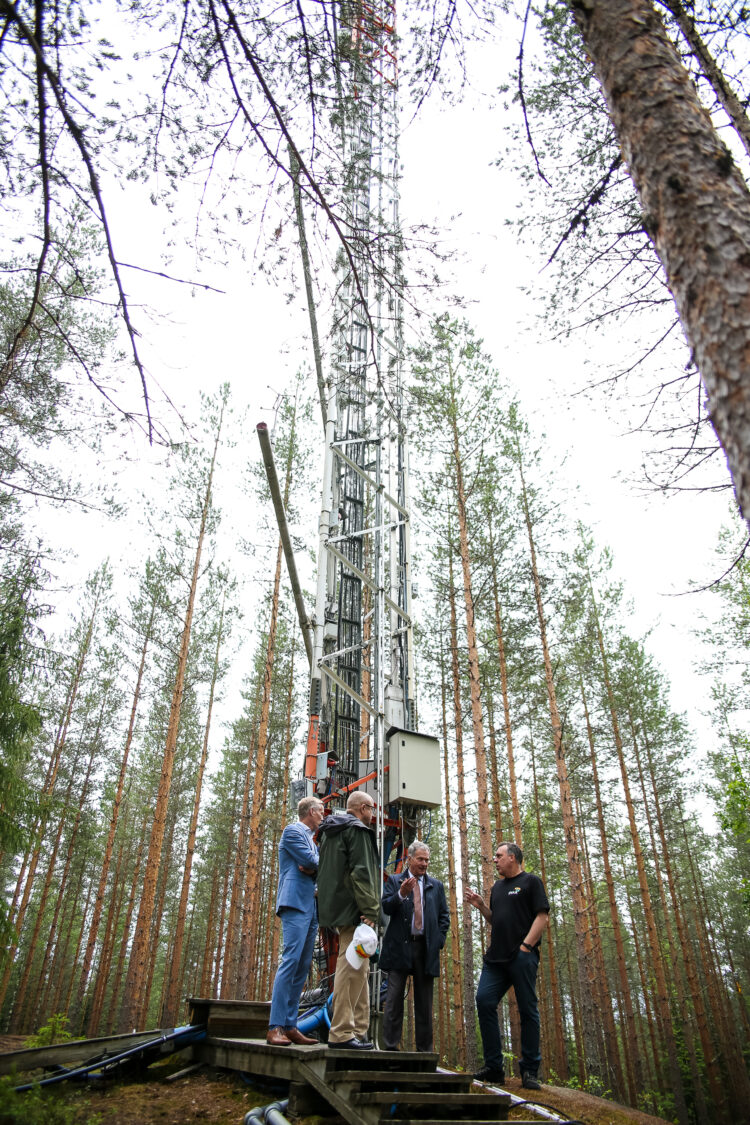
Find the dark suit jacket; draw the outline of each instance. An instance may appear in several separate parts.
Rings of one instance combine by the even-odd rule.
[[[380,968],[385,971],[394,970],[410,973],[412,964],[410,943],[413,912],[413,896],[409,895],[403,899],[398,895],[401,884],[410,874],[406,870],[400,874],[390,876],[386,882],[382,899],[383,910],[390,919],[383,939],[379,962]],[[423,909],[425,944],[425,973],[436,978],[440,971],[440,951],[444,944],[450,921],[443,883],[427,874],[424,878]]]

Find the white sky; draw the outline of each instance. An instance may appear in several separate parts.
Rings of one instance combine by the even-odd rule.
[[[583,357],[591,358],[590,340],[550,341],[538,321],[539,304],[520,290],[525,284],[534,287],[542,262],[530,249],[518,245],[505,223],[514,208],[516,187],[491,162],[502,146],[503,112],[487,103],[453,107],[430,104],[402,136],[402,218],[404,223],[435,222],[460,254],[455,283],[469,304],[466,313],[503,376],[517,389],[525,413],[537,437],[546,432],[548,457],[564,485],[580,488],[580,505],[569,513],[593,525],[599,544],[613,548],[616,575],[623,578],[635,608],[629,627],[635,635],[653,629],[649,646],[671,681],[673,706],[687,711],[705,746],[711,735],[702,715],[708,684],[694,673],[699,650],[689,630],[707,597],[670,597],[717,575],[714,553],[719,526],[726,519],[728,496],[682,496],[671,499],[641,493],[620,478],[638,476],[641,454],[640,436],[625,437],[602,404],[568,396],[569,388],[580,386]],[[242,443],[231,455],[236,465],[257,454],[256,421],[271,421],[276,393],[287,388],[299,364],[312,367],[306,343],[307,320],[302,292],[289,307],[281,290],[239,263],[235,269],[204,276],[227,293],[208,294],[139,275],[136,288],[142,300],[160,312],[154,321],[135,310],[144,335],[142,349],[150,371],[192,422],[196,421],[199,390],[213,391],[229,379],[235,408],[247,411]],[[130,520],[102,531],[93,515],[81,519],[67,515],[50,518],[48,530],[77,551],[79,573],[86,574],[107,553],[115,565],[139,563]],[[126,194],[109,187],[108,200],[116,244],[128,246],[124,258],[157,268],[160,216],[129,187]],[[224,535],[250,532],[258,516],[237,492],[230,497]],[[488,92],[505,78],[486,49],[478,55]],[[119,479],[124,493],[149,480],[143,466],[128,468]],[[128,455],[146,464],[151,458],[144,439],[133,438]],[[190,275],[194,263],[178,260],[172,272]],[[227,700],[226,717],[237,714],[240,700]],[[602,365],[608,359],[602,339]]]

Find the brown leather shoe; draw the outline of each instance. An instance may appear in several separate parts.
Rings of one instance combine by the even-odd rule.
[[[292,1044],[299,1045],[314,1045],[319,1046],[320,1044],[317,1039],[306,1036],[296,1027],[287,1027],[283,1029],[283,1033]]]
[[[273,1027],[268,1030],[266,1041],[269,1045],[278,1046],[287,1046],[291,1044],[291,1040],[286,1035],[281,1027]]]

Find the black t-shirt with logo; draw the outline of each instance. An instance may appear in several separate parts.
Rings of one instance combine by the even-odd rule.
[[[514,877],[500,879],[493,884],[490,897],[491,923],[491,941],[483,960],[488,962],[506,962],[513,959],[526,936],[536,915],[550,910],[545,888],[540,878],[532,873],[523,871]]]

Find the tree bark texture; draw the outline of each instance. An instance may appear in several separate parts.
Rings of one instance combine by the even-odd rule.
[[[458,637],[455,588],[452,549],[449,554],[449,592],[450,616],[451,659],[456,746],[457,799],[458,822],[463,827],[459,834],[462,887],[465,889],[471,885],[468,844],[467,819],[467,808],[464,771],[461,688],[458,655]],[[470,907],[464,907],[462,933],[463,971],[463,1011],[465,1023],[466,1060],[465,1065],[467,1070],[476,1070],[477,1060],[474,1008],[473,934],[472,913]]]
[[[459,529],[459,550],[462,568],[466,627],[467,651],[474,749],[475,753],[480,852],[482,875],[482,894],[488,898],[494,879],[493,857],[494,853],[489,809],[487,767],[483,723],[478,649],[472,581],[466,492],[464,481],[463,458],[460,446],[453,386],[453,373],[451,369],[451,393],[454,407],[450,412],[453,440],[453,464],[455,479]]]
[[[569,0],[604,94],[613,124],[643,209],[643,222],[659,256],[687,338],[703,380],[713,425],[726,453],[740,507],[746,520],[750,518],[750,193],[725,144],[721,141],[652,3],[647,0]]]
[[[119,1027],[124,1031],[138,1025],[138,1012],[145,1010],[141,999],[148,987],[149,941],[153,918],[162,849],[167,823],[167,813],[182,706],[194,610],[200,571],[201,554],[210,510],[213,476],[221,430],[221,420],[218,426],[211,463],[208,474],[177,662],[169,719],[145,872],[143,890],[137,918]]]
[[[451,975],[449,1009],[452,1013],[452,1018],[448,1022],[455,1030],[455,1054],[465,1066],[466,1054],[466,1022],[464,1017],[461,978],[461,962],[459,942],[459,923],[452,809],[451,805],[450,776],[447,730],[447,679],[444,661],[444,650],[441,643],[440,659],[441,665],[441,702],[442,710],[446,843],[450,921],[450,955]],[[448,993],[447,980],[443,986]]]

